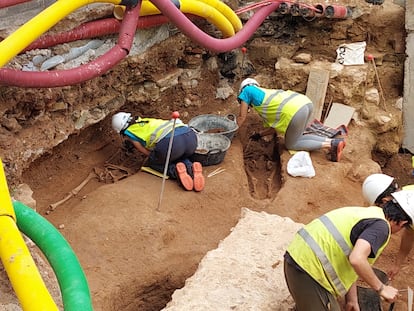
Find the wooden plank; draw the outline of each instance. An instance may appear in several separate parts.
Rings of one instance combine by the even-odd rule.
[[[348,125],[355,111],[355,108],[343,104],[337,103],[333,103],[326,119],[324,123],[324,125],[328,126],[332,128],[336,128],[341,125],[349,126]]]
[[[324,106],[325,97],[329,80],[329,71],[321,69],[311,69],[308,79],[307,85],[306,94],[312,101],[314,105],[314,108],[312,116],[310,119],[310,122],[315,119],[322,121],[321,119],[322,113]]]
[[[143,166],[141,168],[142,172],[143,171],[162,178],[163,176],[163,174],[162,173],[155,170],[149,167]],[[169,179],[169,175],[168,177],[167,175],[165,179]]]

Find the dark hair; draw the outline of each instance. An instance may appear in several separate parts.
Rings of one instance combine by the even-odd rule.
[[[395,199],[392,199],[384,204],[382,208],[384,212],[386,218],[391,221],[395,221],[398,223],[402,221],[408,221],[406,226],[411,226],[412,224],[412,220],[410,216],[404,211]]]
[[[392,196],[390,195],[398,190],[398,185],[396,182],[392,182],[377,198],[375,201],[376,206],[377,205],[380,205],[384,202],[381,201],[386,197]]]

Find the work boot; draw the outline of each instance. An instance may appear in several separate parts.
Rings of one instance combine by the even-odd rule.
[[[194,186],[193,180],[189,174],[187,173],[187,169],[184,163],[180,162],[176,164],[177,179],[179,182],[184,188],[184,189],[189,191],[193,190],[193,186]]]
[[[344,149],[346,144],[344,140],[344,139],[339,138],[337,139],[332,139],[331,142],[331,148],[330,153],[331,161],[335,162],[339,162],[342,154],[343,149]]]
[[[194,162],[192,166],[194,186],[194,190],[198,192],[203,190],[205,185],[205,179],[202,172],[202,166],[200,162]]]

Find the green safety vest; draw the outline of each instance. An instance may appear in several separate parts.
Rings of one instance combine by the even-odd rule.
[[[260,106],[253,106],[253,107],[263,119],[265,127],[271,127],[281,134],[285,134],[288,126],[295,113],[302,107],[309,103],[312,103],[308,97],[302,94],[292,91],[278,90],[259,88],[266,94]]]
[[[369,207],[352,207],[336,209],[329,212],[314,220],[298,231],[287,250],[290,255],[300,267],[306,271],[310,276],[329,292],[338,297],[343,297],[358,278],[357,274],[350,263],[348,258],[353,248],[350,238],[350,234],[353,227],[362,219],[374,218],[385,219],[384,213],[381,208],[374,206]],[[390,238],[390,233],[387,240],[378,251],[375,258],[368,258],[368,262],[372,265],[377,259],[387,244]]]
[[[153,149],[158,142],[165,137],[172,131],[174,122],[173,120],[167,120],[151,118],[138,118],[136,122],[128,127],[127,130],[132,133],[137,137],[146,142],[146,148]],[[179,127],[186,126],[181,120],[177,119],[175,127]]]

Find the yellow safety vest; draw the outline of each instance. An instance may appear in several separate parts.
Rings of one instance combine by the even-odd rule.
[[[153,149],[158,142],[172,131],[173,125],[174,120],[167,120],[152,118],[140,118],[126,129],[137,137],[146,142],[146,148]],[[186,126],[181,120],[177,119],[175,127],[179,127]]]
[[[307,96],[293,91],[278,90],[259,88],[266,94],[260,106],[253,106],[253,107],[263,119],[265,127],[271,127],[281,134],[285,134],[288,126],[292,118],[299,109],[307,104],[312,102]]]
[[[323,287],[332,294],[338,297],[343,297],[358,278],[357,274],[350,263],[348,257],[353,248],[350,238],[350,234],[353,227],[362,219],[375,218],[385,219],[382,209],[373,205],[372,207],[352,207],[336,209],[329,212],[314,220],[298,231],[287,250],[290,255],[302,269],[303,269],[316,281]],[[368,262],[372,265],[377,259],[387,244],[390,238],[390,233],[387,240],[378,251],[375,258],[368,258]]]

